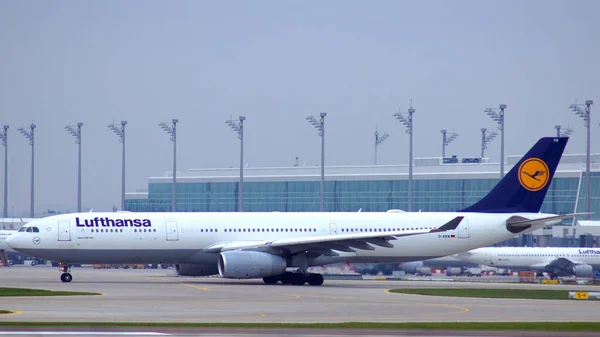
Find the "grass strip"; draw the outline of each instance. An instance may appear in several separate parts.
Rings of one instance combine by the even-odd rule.
[[[4,297],[29,296],[62,296],[85,295],[102,295],[98,293],[86,292],[81,292],[59,291],[55,291],[36,289],[18,288],[14,288],[0,287],[0,297]]]
[[[324,323],[150,323],[88,322],[0,322],[0,327],[126,327],[151,327],[188,328],[293,328],[320,329],[421,329],[466,330],[501,330],[556,331],[600,331],[600,322],[449,322],[427,323],[420,322],[410,323],[386,323],[364,322]]]
[[[419,288],[407,288],[405,289],[392,289],[388,292],[395,293],[440,296],[467,297],[490,298],[500,298],[523,299],[537,299],[560,300],[569,300],[569,291],[561,290],[538,290],[516,289],[472,289],[468,288],[464,289],[441,289]]]

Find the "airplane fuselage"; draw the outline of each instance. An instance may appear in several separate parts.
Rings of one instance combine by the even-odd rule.
[[[484,247],[455,255],[460,259],[472,263],[516,270],[532,270],[543,271],[547,270],[546,266],[556,259],[564,258],[579,264],[584,264],[592,266],[594,270],[600,270],[600,248],[578,248],[556,247]]]
[[[120,212],[116,213],[85,213],[58,215],[36,220],[27,225],[37,228],[39,232],[30,232],[9,243],[22,253],[46,259],[68,263],[187,263],[216,266],[218,254],[208,251],[211,246],[229,242],[262,242],[280,239],[356,233],[412,231],[419,230],[427,231],[438,227],[459,215],[465,217],[456,230],[399,237],[392,242],[393,248],[377,247],[373,250],[340,251],[338,256],[320,256],[308,261],[311,266],[342,262],[371,263],[396,263],[421,260],[449,255],[502,241],[516,235],[506,230],[506,222],[513,214],[457,213],[453,212],[431,213],[267,213],[139,213]],[[518,215],[532,219],[548,216],[540,213],[519,213]],[[30,240],[25,243],[18,240]]]

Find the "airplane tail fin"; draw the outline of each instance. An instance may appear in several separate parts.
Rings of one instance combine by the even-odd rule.
[[[460,211],[461,212],[502,213],[513,213],[520,212],[535,213],[539,212],[561,157],[568,141],[568,137],[545,137],[540,139],[527,153],[500,181],[485,197],[478,202]]]

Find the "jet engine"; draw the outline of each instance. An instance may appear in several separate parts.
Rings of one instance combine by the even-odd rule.
[[[205,276],[218,274],[218,269],[216,266],[212,265],[188,264],[176,264],[175,267],[177,274],[183,276]]]
[[[578,277],[592,277],[593,275],[593,269],[591,265],[578,265],[573,267],[573,273]]]
[[[285,273],[287,265],[286,261],[283,257],[274,255],[268,253],[252,251],[227,251],[220,253],[218,264],[218,269],[220,276],[226,278],[243,279],[258,278],[279,275]]]

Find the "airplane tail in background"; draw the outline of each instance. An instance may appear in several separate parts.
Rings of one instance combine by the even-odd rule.
[[[500,181],[483,199],[471,206],[459,211],[461,212],[506,213],[513,213],[520,212],[535,213],[539,212],[561,157],[568,141],[568,137],[544,137],[539,140],[527,153]]]

